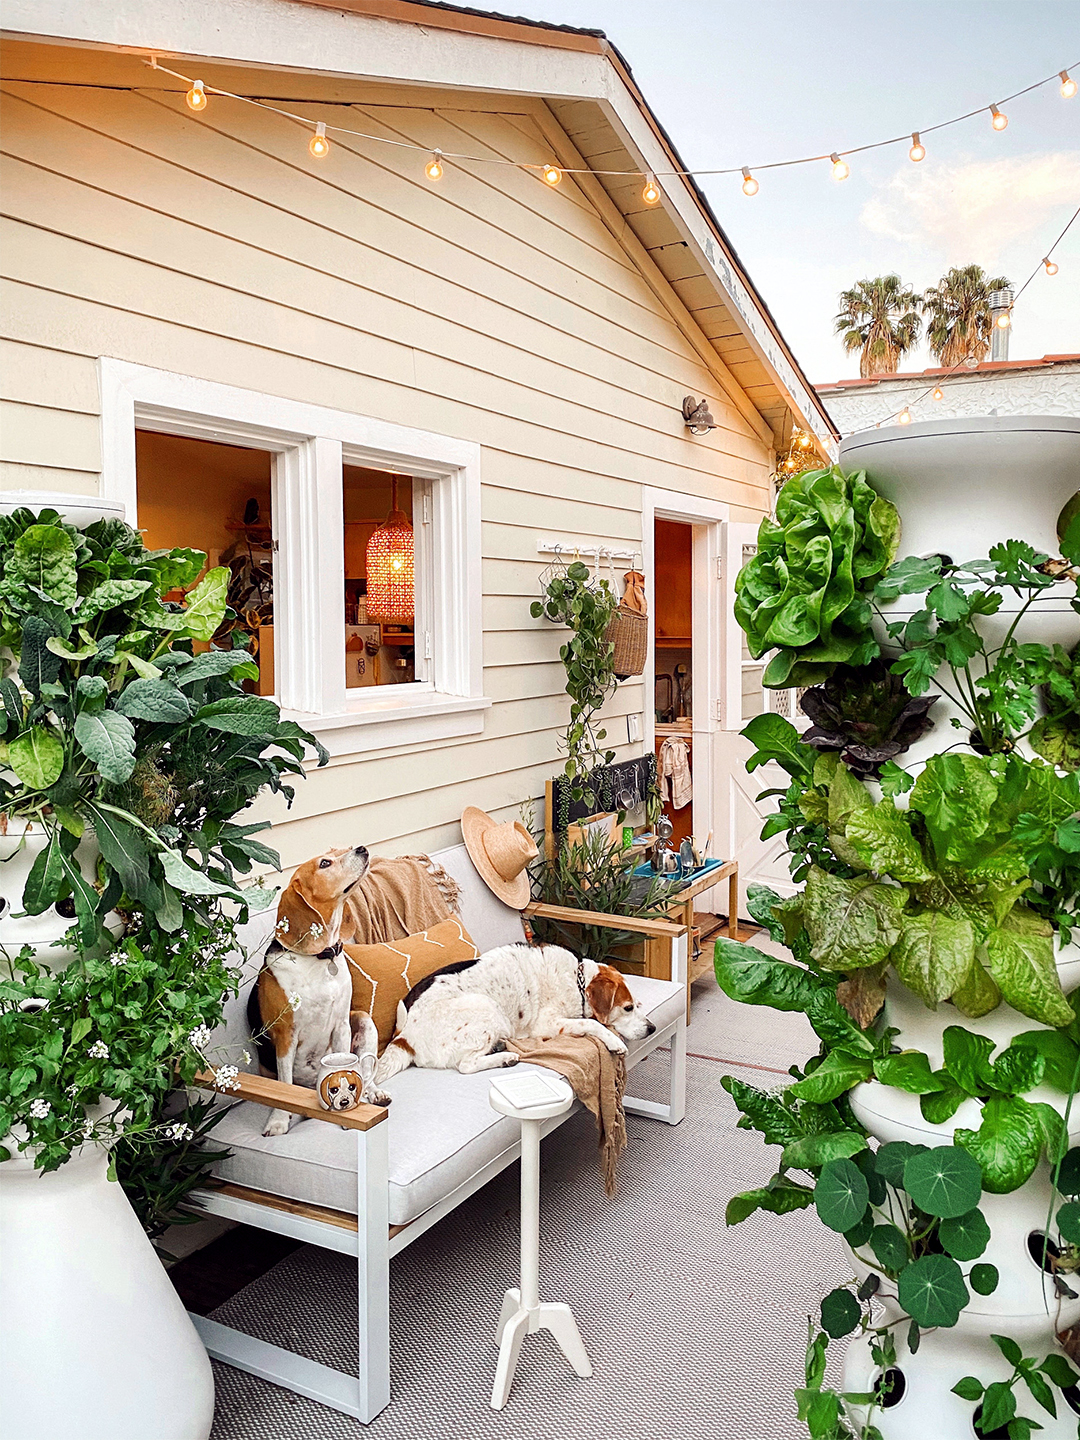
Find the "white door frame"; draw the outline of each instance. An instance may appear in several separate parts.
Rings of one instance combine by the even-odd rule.
[[[642,546],[646,593],[649,605],[648,650],[646,663],[643,730],[646,755],[655,745],[654,692],[647,683],[655,673],[655,580],[654,523],[658,518],[692,525],[692,639],[693,833],[703,836],[712,828],[715,840],[723,844],[726,831],[714,812],[716,791],[714,771],[713,736],[719,726],[720,705],[725,691],[722,598],[720,569],[723,546],[723,523],[729,519],[729,505],[712,499],[650,487],[642,487]],[[704,895],[700,903],[704,906],[709,896]]]

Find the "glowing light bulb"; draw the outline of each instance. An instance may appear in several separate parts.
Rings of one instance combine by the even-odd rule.
[[[747,167],[743,167],[742,170],[743,177],[742,190],[745,195],[750,196],[757,195],[760,186]]]
[[[909,151],[909,158],[914,162],[920,162],[925,156],[926,151],[920,140],[919,132],[913,132],[912,137],[912,145]]]
[[[1077,91],[1077,82],[1070,77],[1067,71],[1059,72],[1062,83],[1060,89],[1062,97],[1068,99],[1076,95]]]
[[[897,423],[901,425],[911,424],[912,418],[910,411],[906,408],[901,411],[897,417]]]
[[[805,449],[809,447],[811,443],[810,436],[804,432],[799,435],[797,442],[800,448]]]
[[[936,387],[933,391],[931,397],[933,401],[941,401],[944,393],[940,387]]]
[[[543,167],[542,174],[544,180],[548,185],[553,187],[558,185],[563,177],[563,172],[551,162]]]
[[[312,155],[317,158],[323,158],[329,153],[330,145],[325,133],[326,127],[324,122],[317,122],[315,133],[309,141],[309,149]]]
[[[642,199],[646,204],[653,205],[657,203],[662,196],[657,183],[651,173],[647,175],[645,184],[642,193]]]
[[[203,80],[195,80],[186,96],[186,103],[192,111],[201,111],[206,107],[207,103]]]
[[[1008,124],[1008,117],[995,105],[991,105],[992,123],[993,128],[998,131],[1004,130]]]
[[[1011,327],[1011,315],[1009,311],[1005,311],[998,315],[996,322],[997,327],[1003,329],[1007,329]]]
[[[437,181],[442,178],[444,172],[444,168],[441,162],[442,151],[436,149],[433,153],[432,157],[425,167],[425,173],[428,179],[432,181]]]
[[[1057,274],[1059,268],[1057,263],[1046,257],[1043,262],[1045,271],[1048,276],[1052,276]]]
[[[846,162],[834,151],[830,156],[832,163],[832,172],[835,179],[839,181],[845,180],[850,175],[850,169]]]

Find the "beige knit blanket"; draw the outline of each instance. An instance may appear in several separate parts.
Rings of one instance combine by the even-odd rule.
[[[571,1085],[577,1097],[597,1119],[601,1168],[608,1197],[614,1195],[616,1186],[616,1170],[618,1159],[627,1142],[623,1100],[626,1086],[626,1056],[612,1054],[603,1043],[593,1036],[580,1037],[562,1035],[547,1039],[510,1039],[506,1047],[516,1052],[523,1060],[553,1069],[565,1077]]]
[[[365,877],[347,894],[340,937],[344,942],[364,945],[385,943],[427,930],[457,912],[460,893],[458,883],[427,855],[372,859]]]

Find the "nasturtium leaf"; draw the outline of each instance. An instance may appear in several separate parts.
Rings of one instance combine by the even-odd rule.
[[[874,1228],[874,1219],[872,1209],[868,1206],[861,1219],[848,1230],[844,1232],[844,1238],[853,1250],[858,1250],[867,1242]]]
[[[898,1280],[898,1297],[900,1305],[923,1329],[954,1326],[961,1311],[968,1303],[970,1296],[961,1271],[955,1260],[941,1254],[929,1254],[921,1257],[905,1267],[900,1273]]]
[[[1080,1147],[1072,1147],[1067,1152],[1059,1164],[1053,1177],[1056,1188],[1063,1194],[1073,1196],[1080,1196]]]
[[[869,1201],[869,1191],[866,1179],[849,1158],[833,1159],[824,1165],[815,1189],[815,1202],[819,1217],[825,1225],[839,1233],[847,1232],[859,1221],[865,1212]]]
[[[952,1392],[964,1399],[971,1402],[976,1402],[981,1399],[984,1392],[984,1385],[976,1377],[965,1376],[952,1387]]]
[[[904,916],[890,958],[901,980],[928,1005],[935,1006],[960,986],[969,973],[975,957],[975,930],[969,918],[951,916],[939,910],[927,910],[920,914]]]
[[[902,1269],[909,1259],[907,1242],[901,1231],[894,1225],[888,1223],[876,1225],[869,1238],[869,1245],[883,1269],[896,1273]]]
[[[931,1072],[929,1061],[924,1053],[917,1051],[905,1051],[898,1054],[891,1054],[879,1057],[874,1062],[874,1072],[877,1079],[885,1084],[912,1094],[922,1095],[942,1090],[947,1082]]]
[[[991,1236],[990,1228],[981,1211],[976,1207],[962,1215],[942,1220],[939,1226],[938,1237],[945,1251],[959,1261],[972,1261],[984,1253]]]
[[[788,1093],[798,1098],[816,1103],[830,1102],[870,1076],[872,1063],[870,1057],[865,1055],[854,1055],[839,1049],[830,1052],[820,1066],[802,1080],[791,1086]]]
[[[1052,1027],[1067,1026],[1074,1017],[1074,1011],[1062,991],[1056,968],[1051,927],[1048,921],[1019,903],[1005,918],[1001,926],[990,932],[985,943],[988,968],[1007,1002],[1024,1015]]]
[[[35,524],[28,527],[14,544],[11,563],[15,574],[25,583],[41,591],[58,605],[69,610],[78,600],[75,546],[68,532],[58,525]]]
[[[862,1135],[849,1130],[807,1135],[786,1146],[782,1156],[782,1163],[785,1168],[804,1169],[813,1169],[839,1159],[849,1157],[866,1147],[866,1140]]]
[[[31,790],[42,790],[53,784],[63,771],[65,753],[62,741],[54,730],[44,725],[34,725],[11,741],[8,747],[7,759],[10,766],[24,786]]]
[[[929,1153],[929,1147],[905,1141],[893,1141],[880,1146],[874,1155],[877,1172],[894,1188],[902,1188],[904,1179],[904,1168],[907,1162],[913,1155]]]
[[[858,1324],[862,1313],[860,1305],[850,1290],[839,1286],[823,1298],[821,1304],[821,1326],[831,1338],[839,1339],[851,1333]]]
[[[1064,1240],[1071,1245],[1080,1246],[1080,1204],[1076,1201],[1069,1201],[1058,1209],[1056,1219],[1059,1232]]]
[[[960,1217],[976,1207],[983,1187],[982,1176],[979,1166],[967,1152],[952,1145],[933,1148],[926,1152],[910,1156],[904,1166],[904,1187],[917,1205],[928,1214],[942,1218]]]
[[[847,880],[829,874],[815,866],[810,869],[804,896],[804,918],[811,941],[813,959],[826,969],[846,971],[878,964],[889,955],[902,931],[902,911],[909,895],[905,888],[883,884],[866,875]]]
[[[129,683],[117,698],[115,709],[131,718],[161,723],[177,723],[187,718],[191,713],[191,706],[186,696],[172,684],[163,679],[140,678]]]
[[[977,1131],[958,1127],[954,1134],[955,1145],[970,1154],[981,1169],[984,1188],[992,1194],[1010,1193],[1029,1178],[1038,1162],[1044,1143],[1040,1119],[1033,1106],[1022,1099],[994,1097],[985,1102],[981,1126]]]
[[[113,784],[120,784],[129,778],[135,763],[135,732],[130,720],[114,710],[106,710],[96,714],[84,710],[77,716],[74,727],[75,737],[84,754],[93,762],[104,779]]]

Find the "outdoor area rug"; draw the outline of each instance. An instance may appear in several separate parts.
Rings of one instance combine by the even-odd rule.
[[[620,1162],[618,1194],[607,1200],[597,1163],[594,1121],[578,1114],[545,1141],[542,1150],[541,1297],[571,1304],[595,1370],[592,1379],[578,1379],[545,1332],[526,1339],[507,1407],[500,1413],[488,1408],[496,1358],[495,1327],[504,1290],[518,1281],[518,1166],[512,1166],[391,1262],[391,1403],[369,1427],[227,1366],[216,1363],[217,1417],[211,1440],[560,1440],[795,1440],[806,1432],[794,1417],[793,1389],[800,1384],[807,1318],[825,1292],[848,1277],[839,1241],[806,1211],[784,1218],[756,1216],[729,1230],[723,1220],[731,1193],[764,1182],[779,1154],[734,1125],[738,1115],[719,1082],[729,1070],[754,1084],[781,1084],[781,1071],[816,1048],[803,1017],[734,1006],[709,981],[697,987],[689,1043],[690,1058],[687,1117],[678,1128],[628,1116],[629,1145]],[[213,1312],[217,1320],[355,1373],[356,1262],[312,1247],[301,1247]],[[630,1090],[657,1099],[668,1057],[659,1054],[631,1072]]]

